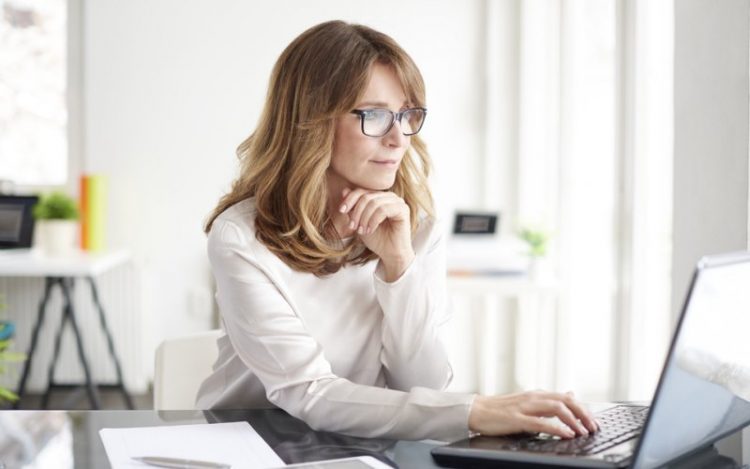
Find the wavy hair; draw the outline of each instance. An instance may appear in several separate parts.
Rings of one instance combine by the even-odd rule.
[[[362,25],[331,21],[314,26],[302,33],[284,50],[273,68],[264,107],[256,129],[237,149],[241,173],[209,216],[204,228],[208,234],[215,219],[229,207],[247,198],[254,197],[256,211],[255,226],[257,239],[293,269],[321,276],[335,272],[348,263],[362,265],[378,257],[358,239],[347,245],[343,244],[328,212],[328,192],[326,174],[331,162],[336,118],[348,113],[356,104],[367,86],[373,64],[377,62],[393,67],[409,101],[415,106],[425,106],[424,82],[416,65],[404,50],[389,36]],[[434,214],[432,197],[427,183],[431,162],[424,142],[415,134],[403,158],[391,190],[403,199],[410,208],[412,233],[416,232],[421,213]]]

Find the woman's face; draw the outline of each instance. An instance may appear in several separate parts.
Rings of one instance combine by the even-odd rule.
[[[403,135],[400,125],[397,121],[383,137],[372,137],[364,135],[361,129],[360,116],[349,113],[337,119],[331,163],[328,172],[328,181],[330,189],[339,193],[345,188],[362,188],[372,190],[387,190],[393,186],[398,168],[404,155],[410,144],[410,137]],[[372,68],[371,76],[361,100],[354,109],[366,109],[383,108],[398,112],[408,107],[406,96],[394,71],[390,66],[376,63]]]

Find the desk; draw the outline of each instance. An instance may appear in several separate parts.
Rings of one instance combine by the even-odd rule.
[[[90,286],[92,296],[99,318],[102,330],[106,337],[109,351],[116,370],[117,380],[114,384],[100,385],[119,389],[122,393],[129,410],[134,408],[131,397],[124,386],[120,361],[115,351],[113,339],[106,322],[105,312],[100,300],[95,278],[100,275],[130,260],[130,255],[124,251],[97,253],[77,252],[64,257],[46,257],[34,250],[0,251],[0,276],[11,277],[44,277],[45,285],[32,335],[17,394],[23,399],[39,336],[52,290],[57,285],[63,294],[63,305],[62,318],[56,333],[53,357],[48,370],[48,382],[42,401],[42,407],[46,408],[52,388],[67,388],[79,386],[57,384],[52,382],[60,351],[62,333],[67,323],[71,325],[76,341],[79,360],[84,371],[86,391],[92,407],[96,409],[101,408],[96,385],[93,381],[88,360],[83,347],[83,341],[76,317],[73,295],[76,279],[84,278]]]
[[[55,445],[52,457],[47,447],[42,448],[41,452],[31,455],[41,468],[43,458],[54,458],[56,468],[97,469],[110,467],[98,431],[105,428],[247,421],[286,463],[303,462],[362,455],[370,455],[392,466],[407,469],[438,468],[430,454],[430,450],[440,443],[433,441],[399,441],[380,439],[362,439],[338,434],[313,431],[304,423],[279,410],[167,411],[6,411],[0,412],[0,460],[10,467],[19,466],[17,457],[22,454],[22,446],[9,440],[20,435],[11,431],[14,421],[34,416],[38,422],[46,419],[49,427],[47,433],[37,424],[35,437],[48,442],[47,446]],[[724,456],[720,456],[712,447],[683,464],[670,467],[692,469],[721,467],[725,468],[740,467]],[[707,463],[695,466],[694,462],[705,458]]]

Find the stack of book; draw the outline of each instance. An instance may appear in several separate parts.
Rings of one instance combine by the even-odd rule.
[[[80,177],[80,204],[81,236],[80,243],[81,249],[88,251],[97,252],[104,250],[105,246],[105,231],[107,207],[106,199],[107,193],[107,181],[105,176],[101,175],[87,174]]]

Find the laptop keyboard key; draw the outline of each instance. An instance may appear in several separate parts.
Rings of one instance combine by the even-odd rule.
[[[601,422],[601,428],[597,433],[568,440],[544,437],[537,437],[530,439],[522,439],[509,445],[508,449],[552,453],[564,455],[581,455],[598,453],[639,435],[647,414],[648,407],[637,407],[624,405],[611,408],[597,415],[596,419]]]

